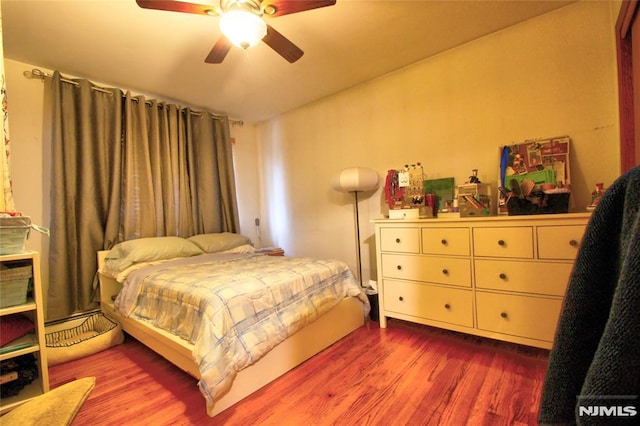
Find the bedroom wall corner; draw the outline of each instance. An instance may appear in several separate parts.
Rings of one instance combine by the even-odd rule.
[[[22,73],[35,67],[31,65],[5,58],[5,72],[7,83],[7,94],[9,105],[9,116],[11,136],[11,173],[16,209],[31,218],[33,223],[49,228],[49,198],[44,194],[49,194],[49,179],[45,172],[48,168],[44,159],[50,157],[43,147],[43,122],[44,82],[28,80]],[[27,249],[40,252],[43,293],[47,295],[49,282],[48,277],[48,238],[37,232],[30,232],[26,245]],[[47,297],[44,301],[46,313]],[[50,71],[39,67],[44,71]]]
[[[264,237],[264,229],[266,224],[262,219],[260,213],[260,187],[256,133],[256,127],[254,123],[231,123],[231,131],[234,167],[236,179],[236,189],[240,223],[240,233],[250,238],[256,248],[272,245],[269,239]],[[260,220],[260,228],[255,225],[256,218]]]
[[[389,169],[421,161],[428,178],[454,177],[457,184],[464,183],[476,168],[482,182],[497,184],[499,167],[499,147],[527,140],[569,135],[571,139],[571,175],[576,211],[584,211],[594,184],[601,181],[609,184],[619,176],[619,136],[615,42],[613,36],[615,21],[609,2],[587,2],[581,1],[494,33],[381,77],[299,108],[257,126],[264,193],[270,194],[263,207],[269,214],[274,239],[291,254],[338,258],[347,262],[354,271],[357,266],[352,201],[330,189],[330,179],[344,167],[363,166],[374,168],[383,179]],[[380,218],[387,212],[382,189],[360,203],[360,217],[364,280],[376,278],[372,218]]]

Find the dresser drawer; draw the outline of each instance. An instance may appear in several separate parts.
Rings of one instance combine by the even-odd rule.
[[[469,228],[422,228],[422,252],[426,254],[448,255],[470,256],[469,237]]]
[[[564,296],[566,288],[572,268],[572,264],[562,263],[517,261],[505,260],[476,259],[474,263],[476,288],[539,294],[560,296]]]
[[[483,330],[551,342],[553,341],[562,303],[562,299],[550,299],[539,297],[476,292],[477,326]]]
[[[573,260],[577,255],[586,226],[580,225],[568,225],[566,226],[542,226],[537,228],[538,250],[538,257],[541,259],[560,259]]]
[[[384,310],[401,314],[470,327],[473,327],[473,319],[472,294],[470,290],[466,290],[390,280],[384,280]]]
[[[471,287],[471,266],[470,259],[464,258],[437,257],[388,254],[385,253],[381,255],[382,273],[383,277],[411,280],[467,287]]]
[[[415,227],[416,228],[380,228],[380,246],[382,251],[389,252],[412,253],[420,253],[420,239],[419,228]]]
[[[496,227],[494,228],[474,228],[473,233],[473,238],[474,252],[475,256],[515,258],[533,258],[533,227]]]

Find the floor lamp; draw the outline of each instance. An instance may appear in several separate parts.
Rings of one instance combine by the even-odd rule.
[[[359,220],[358,199],[358,193],[377,189],[379,178],[377,172],[371,169],[363,167],[354,167],[342,170],[340,174],[334,179],[333,186],[335,190],[343,192],[351,192],[354,194],[355,202],[356,237],[357,241],[356,246],[357,250],[358,278],[363,288],[362,273]]]

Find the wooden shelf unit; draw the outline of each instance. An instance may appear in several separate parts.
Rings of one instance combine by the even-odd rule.
[[[6,307],[0,309],[0,322],[6,315],[21,314],[28,317],[35,324],[35,332],[12,341],[2,346],[3,350],[15,347],[15,350],[7,350],[0,354],[0,361],[11,359],[26,354],[35,354],[38,370],[38,377],[14,396],[0,399],[0,414],[4,414],[19,405],[31,399],[49,391],[49,380],[46,350],[43,297],[40,274],[40,263],[39,252],[28,252],[24,253],[0,256],[0,263],[19,261],[32,264],[32,291],[25,303]]]

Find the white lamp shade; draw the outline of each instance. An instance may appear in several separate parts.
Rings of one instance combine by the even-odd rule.
[[[244,49],[255,46],[266,34],[267,30],[265,22],[258,16],[250,11],[242,10],[232,10],[224,13],[220,19],[220,30],[232,43]]]
[[[375,190],[378,186],[379,178],[377,172],[371,169],[363,167],[354,167],[342,170],[340,174],[334,178],[332,187],[336,190],[344,192],[365,191]]]

